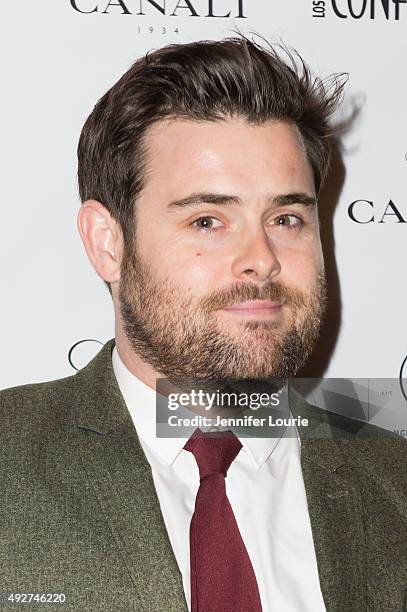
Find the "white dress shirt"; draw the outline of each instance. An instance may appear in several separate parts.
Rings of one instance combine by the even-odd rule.
[[[300,443],[298,436],[280,438],[240,438],[242,448],[228,470],[226,481],[226,491],[257,579],[263,612],[326,612],[321,592],[300,460]],[[112,354],[113,368],[122,394],[135,426],[142,448],[151,467],[155,486],[167,532],[182,576],[184,592],[190,610],[190,587],[189,527],[194,508],[196,494],[199,486],[199,472],[194,456],[183,448],[188,438],[156,438],[156,395],[154,390],[143,383],[125,367],[115,346]]]

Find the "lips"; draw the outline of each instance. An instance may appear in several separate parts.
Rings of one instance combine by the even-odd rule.
[[[240,303],[224,308],[224,310],[237,312],[242,311],[250,311],[254,313],[279,309],[282,305],[281,303],[269,300],[254,300]]]

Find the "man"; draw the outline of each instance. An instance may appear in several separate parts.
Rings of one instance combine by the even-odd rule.
[[[97,104],[82,130],[78,153],[81,206],[77,224],[90,261],[112,294],[116,324],[115,336],[83,370],[64,380],[6,390],[1,393],[3,438],[0,564],[1,592],[56,594],[47,608],[58,609],[62,593],[67,610],[235,612],[401,611],[405,603],[407,579],[405,472],[407,455],[404,440],[371,426],[364,427],[309,406],[296,392],[290,391],[290,413],[309,419],[309,431],[299,429],[300,437],[238,439],[234,434],[158,439],[155,430],[155,387],[160,376],[174,386],[187,380],[291,378],[307,360],[317,340],[326,301],[323,255],[319,236],[317,198],[329,165],[330,116],[339,102],[343,83],[336,78],[331,89],[289,60],[243,38],[169,46],[138,60]]]

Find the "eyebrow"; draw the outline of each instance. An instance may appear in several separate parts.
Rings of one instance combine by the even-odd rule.
[[[244,202],[237,196],[224,194],[204,193],[194,193],[184,198],[172,201],[168,205],[168,209],[173,210],[178,210],[184,208],[207,204],[222,205],[237,205],[242,206]],[[269,204],[276,206],[286,206],[296,204],[301,204],[307,206],[316,206],[317,202],[316,198],[303,192],[296,192],[294,193],[275,195],[269,198]]]

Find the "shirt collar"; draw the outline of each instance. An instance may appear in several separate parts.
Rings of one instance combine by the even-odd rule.
[[[165,464],[170,465],[174,462],[188,440],[190,436],[171,438],[156,438],[156,391],[144,383],[128,370],[120,357],[116,345],[112,353],[112,364],[119,388],[122,394],[140,439]],[[242,450],[248,453],[255,467],[259,468],[275,450],[281,438],[252,437],[248,438],[238,437],[242,445]],[[191,433],[195,428],[191,428]]]

